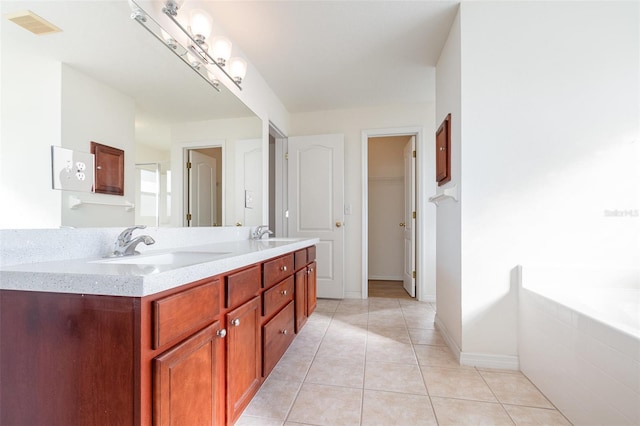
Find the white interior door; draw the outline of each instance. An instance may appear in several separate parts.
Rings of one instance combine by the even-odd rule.
[[[189,211],[192,220],[188,221],[188,226],[213,226],[217,221],[217,217],[216,193],[217,189],[216,180],[216,160],[195,150],[189,150],[189,161],[191,164],[189,171]]]
[[[404,156],[404,213],[404,260],[403,283],[405,289],[412,297],[416,297],[416,281],[414,276],[415,266],[415,219],[413,213],[415,209],[415,159],[412,154],[415,150],[415,136],[413,136],[409,142],[405,145],[403,156]]]
[[[317,246],[317,296],[324,298],[344,298],[344,237],[343,220],[344,198],[344,134],[329,135],[290,137],[288,141],[289,152],[288,161],[289,191],[288,195],[289,209],[288,236],[294,238],[319,238],[320,242]]]
[[[235,180],[236,184],[235,197],[236,222],[246,226],[256,226],[262,224],[262,183],[263,179],[262,172],[262,139],[252,139],[250,140],[238,140],[235,144]]]

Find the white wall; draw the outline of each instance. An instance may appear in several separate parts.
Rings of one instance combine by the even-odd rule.
[[[2,40],[1,82],[2,102],[1,106],[0,171],[0,198],[3,206],[0,210],[0,228],[46,228],[59,227],[61,223],[61,192],[52,188],[51,155],[51,145],[61,146],[61,103],[61,63],[46,59],[18,48],[6,38]]]
[[[79,72],[67,65],[62,65],[62,95],[61,99],[62,111],[61,119],[62,147],[84,152],[91,152],[90,143],[93,141],[125,151],[124,196],[104,194],[79,193],[71,191],[62,191],[62,225],[78,227],[119,226],[132,226],[135,220],[133,211],[126,211],[123,207],[86,205],[74,210],[68,208],[68,198],[74,196],[86,201],[113,203],[135,202],[135,103],[133,99]]]
[[[437,255],[436,278],[436,306],[437,316],[436,321],[439,327],[445,331],[445,335],[452,341],[450,343],[458,352],[462,345],[461,298],[462,285],[461,266],[461,205],[464,201],[464,193],[461,182],[461,141],[462,137],[461,124],[462,116],[461,93],[461,20],[459,12],[453,23],[437,64],[436,71],[436,123],[438,127],[450,112],[451,116],[451,171],[452,177],[450,181],[441,187],[439,191],[456,186],[462,195],[460,203],[449,200],[442,203],[437,207],[436,222],[436,251]]]
[[[424,139],[417,149],[426,151],[425,156],[429,157],[434,145],[433,138],[435,131],[434,123],[435,105],[432,103],[376,107],[292,114],[291,119],[291,130],[288,136],[297,136],[340,133],[345,134],[345,204],[350,204],[352,214],[345,217],[345,293],[346,297],[362,298],[362,196],[362,150],[361,138],[363,130],[376,129],[385,129],[415,126],[422,127]],[[434,193],[431,183],[435,174],[432,161],[428,160],[426,170],[418,170],[418,185],[422,191],[418,196],[424,199]],[[429,278],[431,273],[435,274],[430,265],[435,265],[435,253],[426,250],[418,255],[418,269],[423,271],[427,284],[426,293],[433,295],[434,290],[427,286],[435,280]],[[428,237],[424,226],[418,232],[418,237],[426,241]],[[425,217],[434,212],[427,206],[424,212]]]
[[[640,207],[639,129],[640,73],[639,3],[635,2],[473,2],[461,4],[460,80],[451,82],[440,72],[438,87],[449,88],[446,101],[438,97],[438,120],[445,102],[458,103],[455,85],[460,84],[461,149],[454,152],[454,164],[461,164],[460,172],[453,172],[461,187],[461,220],[460,225],[461,275],[462,335],[460,341],[463,360],[471,360],[478,354],[504,356],[517,361],[517,302],[510,288],[510,273],[516,264],[627,266],[637,265],[640,251],[640,217],[633,215]],[[444,304],[440,271],[455,273],[455,253],[447,258],[438,246],[438,314],[448,326],[456,326],[455,285],[450,306]],[[442,227],[453,233],[458,224],[441,223],[440,209],[438,217],[439,242]],[[608,211],[631,211],[631,215],[621,217],[606,216]],[[441,59],[442,68],[448,60],[446,48]]]

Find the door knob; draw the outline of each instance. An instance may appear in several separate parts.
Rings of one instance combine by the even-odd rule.
[[[338,221],[336,223],[336,227],[340,228],[342,226],[342,222]]]
[[[398,225],[401,227],[405,227],[406,226],[404,222],[402,222]]]

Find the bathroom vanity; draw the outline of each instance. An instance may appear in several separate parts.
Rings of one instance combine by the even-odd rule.
[[[105,425],[234,424],[316,307],[316,240],[248,240],[223,244],[217,244],[120,259],[71,260],[18,265],[3,269],[0,296],[0,424]]]

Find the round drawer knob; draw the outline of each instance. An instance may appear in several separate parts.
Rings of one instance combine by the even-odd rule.
[[[287,335],[288,333],[288,332],[285,328],[284,331],[283,329],[281,333],[284,335]]]
[[[240,319],[233,319],[231,322],[232,325],[237,327],[238,326],[240,325]]]
[[[284,296],[285,296],[289,293],[288,292],[287,290],[283,290],[282,292],[281,290],[281,294]]]
[[[285,272],[287,271],[287,267],[285,266],[283,266],[279,269],[281,269],[281,271]]]
[[[216,332],[217,336],[221,337],[219,338],[223,338],[225,337],[227,333],[226,329],[221,329]]]

